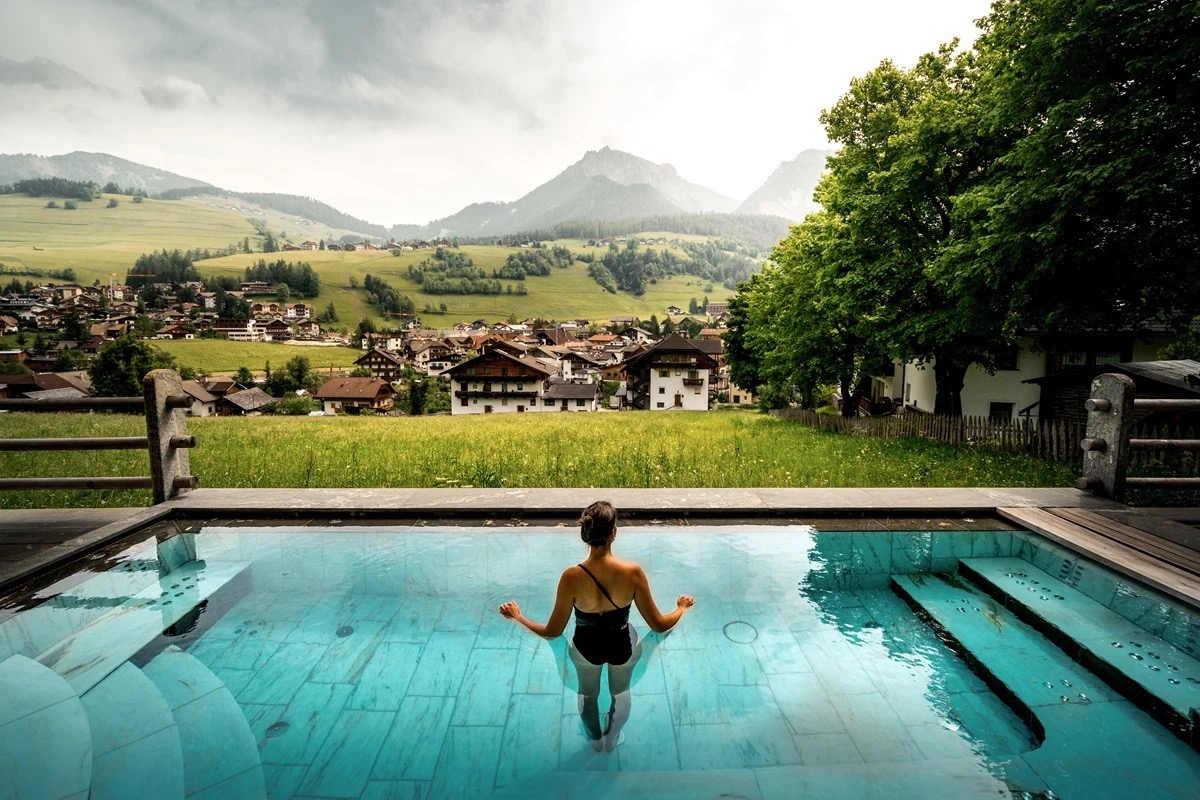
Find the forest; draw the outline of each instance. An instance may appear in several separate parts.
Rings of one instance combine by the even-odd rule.
[[[1088,333],[1160,330],[1186,335],[1200,308],[1200,216],[1195,205],[1200,194],[1200,19],[1194,3],[1172,0],[1152,4],[1130,0],[998,0],[980,23],[981,35],[971,48],[943,44],[908,68],[886,61],[852,81],[847,92],[820,117],[830,141],[839,144],[815,193],[822,206],[777,244],[764,271],[742,283],[731,302],[727,352],[735,384],[761,389],[767,404],[780,405],[811,397],[818,386],[840,384],[845,413],[853,413],[860,381],[896,360],[930,364],[937,381],[936,413],[961,415],[960,393],[969,364],[993,369],[1022,338],[1045,350],[1067,349]]]

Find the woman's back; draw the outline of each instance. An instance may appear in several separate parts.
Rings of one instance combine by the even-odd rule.
[[[637,577],[641,570],[637,563],[621,561],[610,555],[600,558],[588,558],[580,564],[568,568],[564,574],[569,579],[574,597],[574,607],[582,612],[597,613],[630,606],[636,595]],[[600,586],[608,593],[606,597]]]

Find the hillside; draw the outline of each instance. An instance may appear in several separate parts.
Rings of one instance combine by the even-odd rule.
[[[772,215],[795,221],[802,220],[807,214],[820,208],[813,198],[813,192],[825,167],[825,159],[835,151],[825,150],[804,150],[794,160],[781,163],[763,185],[749,196],[737,209],[737,214],[751,214]]]
[[[353,328],[363,316],[386,322],[367,302],[363,288],[351,289],[351,278],[360,285],[368,273],[380,277],[414,299],[419,311],[427,305],[448,307],[446,314],[423,315],[428,325],[443,326],[479,318],[494,320],[510,317],[605,318],[614,315],[664,316],[667,305],[688,307],[690,298],[725,299],[731,293],[719,284],[706,291],[709,282],[694,276],[673,276],[649,285],[643,297],[607,293],[588,276],[586,265],[578,263],[547,276],[527,278],[528,295],[424,295],[407,275],[407,268],[429,256],[429,251],[407,252],[397,257],[386,251],[349,252],[314,251],[265,254],[259,252],[198,261],[195,265],[203,276],[227,275],[241,279],[245,268],[263,258],[310,262],[321,279],[321,295],[311,302],[321,311],[332,301],[340,317],[339,326]],[[45,200],[8,194],[0,197],[0,260],[9,274],[23,270],[75,270],[79,283],[120,279],[142,253],[164,249],[220,249],[247,239],[257,248],[259,242],[242,206],[237,212],[213,200],[166,201],[151,199],[135,204],[118,195],[118,207],[106,208],[108,194],[75,210],[45,208]],[[499,269],[516,248],[492,246],[469,246],[462,248],[480,268]],[[589,248],[583,241],[563,241],[573,252],[602,254],[607,248]]]
[[[140,189],[151,195],[184,187],[211,186],[203,181],[147,166],[106,154],[77,151],[71,153],[47,157],[28,154],[0,155],[0,184],[9,184],[21,179],[44,177],[57,177],[78,181],[92,181],[101,186],[112,181],[125,190]]]

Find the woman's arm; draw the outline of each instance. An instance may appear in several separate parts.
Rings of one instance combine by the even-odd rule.
[[[573,594],[569,587],[566,571],[560,578],[557,590],[555,604],[549,619],[545,625],[534,622],[523,615],[516,601],[510,601],[500,606],[499,611],[502,616],[515,620],[537,635],[547,639],[554,639],[561,635],[566,626],[573,603]]]
[[[647,623],[655,632],[662,633],[667,631],[674,627],[686,612],[690,610],[695,604],[695,599],[687,595],[680,595],[677,600],[676,608],[665,616],[660,612],[654,600],[649,585],[648,579],[642,568],[638,565],[634,574],[635,588],[634,600],[640,613]]]

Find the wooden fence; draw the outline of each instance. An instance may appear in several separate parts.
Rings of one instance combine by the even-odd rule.
[[[845,417],[789,407],[771,413],[781,418],[801,422],[815,428],[874,438],[920,438],[955,444],[993,447],[999,449],[1025,453],[1049,460],[1082,465],[1084,454],[1081,443],[1087,433],[1084,420],[1061,420],[1043,421],[1027,417],[1008,421],[977,417],[950,417],[921,414],[906,414],[872,417]],[[1164,467],[1179,475],[1200,475],[1197,458],[1191,453],[1141,450],[1129,453],[1129,467],[1150,469]],[[1157,439],[1196,439],[1195,433],[1190,427],[1134,425],[1134,438]]]

